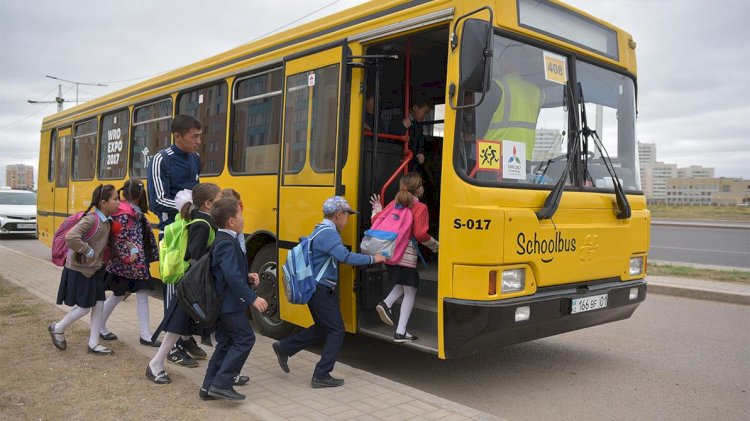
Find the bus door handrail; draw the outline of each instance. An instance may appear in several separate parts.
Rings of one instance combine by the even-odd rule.
[[[407,167],[411,161],[413,157],[412,151],[407,148],[404,160],[401,164],[386,182],[381,189],[380,198],[381,205],[384,205],[384,200],[387,188],[393,183],[398,176],[400,172],[405,171]]]
[[[413,158],[413,152],[408,148],[409,140],[408,132],[404,135],[398,135],[378,133],[378,138],[381,139],[391,140],[403,142],[404,150],[404,159],[401,164],[383,186],[381,190],[381,204],[383,204],[383,198],[385,197],[385,193],[387,189],[393,182],[400,172],[407,172],[406,168]],[[372,139],[372,132],[365,130],[364,135]]]

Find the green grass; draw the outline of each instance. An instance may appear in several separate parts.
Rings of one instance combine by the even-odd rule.
[[[729,270],[725,271],[721,270],[702,269],[685,266],[669,265],[655,264],[651,263],[648,267],[648,275],[661,276],[673,276],[711,280],[715,281],[728,282],[750,285],[750,272],[733,270]]]
[[[648,208],[651,212],[652,218],[661,219],[709,220],[717,220],[740,221],[750,222],[750,207],[723,206],[719,207],[715,206],[679,206],[657,205],[649,205]]]

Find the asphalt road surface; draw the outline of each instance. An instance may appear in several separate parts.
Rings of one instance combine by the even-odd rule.
[[[692,263],[721,266],[746,268],[750,268],[750,229],[701,227],[652,225],[649,258],[653,260]]]
[[[348,337],[339,360],[356,367],[486,412],[512,420],[747,420],[750,411],[750,307],[651,294],[630,319],[505,348],[464,359],[444,361],[394,344],[379,342],[366,337]]]

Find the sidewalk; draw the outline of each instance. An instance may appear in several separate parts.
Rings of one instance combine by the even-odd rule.
[[[375,420],[379,419],[392,420],[422,419],[429,420],[495,420],[499,418],[341,363],[336,364],[334,375],[344,378],[346,383],[345,387],[330,389],[312,389],[309,384],[312,371],[319,358],[316,354],[302,351],[289,360],[291,374],[282,373],[271,347],[273,340],[257,334],[255,346],[242,372],[251,378],[252,394],[236,408],[247,412],[249,418],[269,420]],[[46,261],[0,246],[0,275],[49,303],[55,303],[61,269]],[[142,346],[138,343],[139,331],[134,299],[128,299],[119,305],[108,321],[108,327],[119,335],[119,340],[138,352],[150,358],[154,355],[155,349]],[[194,370],[169,364],[168,370],[179,373],[199,387],[203,380],[206,363]],[[163,311],[161,301],[152,299],[150,303],[151,327],[156,329]],[[70,309],[66,306],[60,306],[65,312]],[[89,317],[83,317],[82,321],[88,322]]]
[[[668,295],[738,304],[750,305],[750,285],[736,283],[712,281],[697,279],[677,277],[655,276],[647,276],[646,280],[648,284],[647,289],[648,293]]]

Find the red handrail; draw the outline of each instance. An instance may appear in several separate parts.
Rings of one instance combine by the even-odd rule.
[[[401,164],[393,174],[386,182],[381,190],[380,199],[381,205],[384,205],[384,200],[386,191],[389,185],[392,183],[402,170],[406,171],[406,168],[410,162],[413,157],[412,151],[407,148],[407,152],[406,152],[404,160]]]
[[[407,143],[408,141],[408,135],[398,135],[379,133],[378,136],[379,139],[384,139],[400,141]],[[372,132],[370,131],[365,131],[364,134],[366,136],[372,137]]]

